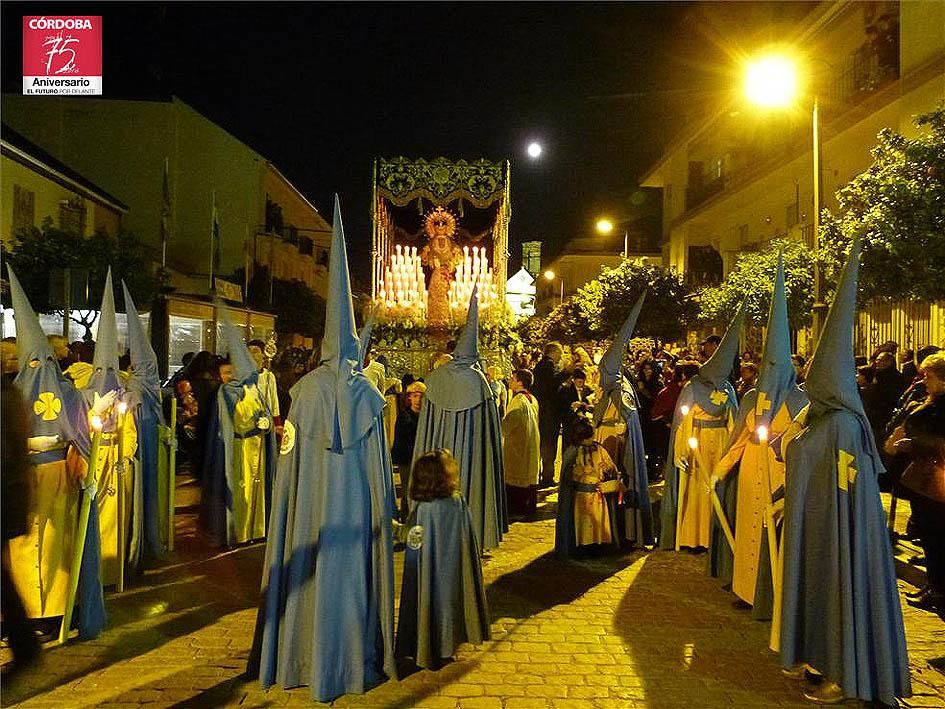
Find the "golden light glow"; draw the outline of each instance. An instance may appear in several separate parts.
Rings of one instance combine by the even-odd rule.
[[[614,226],[613,222],[606,218],[600,218],[596,223],[596,228],[599,234],[610,234],[613,230]]]
[[[546,270],[543,275],[545,279],[549,281],[553,281],[555,278],[555,274],[554,272],[550,270]]]
[[[765,426],[761,425],[756,428],[756,430],[759,440],[763,442],[768,440],[768,430]]]
[[[698,439],[694,437],[690,437],[688,440],[688,444],[691,450],[696,450],[698,446]]]
[[[798,92],[798,66],[795,60],[783,54],[771,53],[760,56],[747,64],[745,76],[745,94],[752,103],[765,108],[782,108],[788,106],[796,99]]]

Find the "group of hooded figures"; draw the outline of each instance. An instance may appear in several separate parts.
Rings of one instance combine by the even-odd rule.
[[[63,641],[75,627],[83,639],[96,637],[105,625],[104,586],[122,586],[124,578],[140,569],[143,560],[159,556],[168,544],[167,506],[160,504],[161,481],[167,481],[168,457],[161,454],[168,429],[164,428],[157,360],[128,290],[124,287],[131,366],[127,373],[120,370],[114,296],[110,271],[107,277],[98,329],[98,338],[93,364],[75,368],[73,380],[62,373],[37,317],[12,269],[8,270],[17,329],[18,374],[13,382],[24,400],[29,421],[28,455],[34,473],[28,532],[9,541],[11,577],[29,618],[39,621],[63,618],[59,634]]]
[[[462,642],[488,639],[489,623],[481,581],[480,553],[498,546],[507,529],[500,415],[480,361],[476,293],[452,360],[429,375],[413,457],[448,449],[458,462],[463,513],[457,525],[452,505],[427,505],[410,523],[398,638],[394,638],[393,522],[397,509],[383,414],[385,399],[362,372],[367,331],[357,336],[340,209],[336,198],[329,275],[329,299],[320,365],[296,383],[278,452],[269,414],[256,389],[256,367],[235,327],[223,320],[235,376],[219,393],[205,492],[205,526],[225,546],[267,537],[259,610],[248,670],[265,686],[309,686],[316,701],[361,692],[397,674],[394,649],[429,667]],[[659,542],[661,549],[708,548],[711,574],[731,582],[733,591],[761,618],[773,617],[772,644],[786,668],[811,667],[837,686],[841,696],[889,702],[910,693],[907,653],[892,556],[877,484],[881,463],[857,392],[852,341],[859,251],[854,244],[802,390],[794,382],[782,266],[778,265],[758,386],[739,405],[729,380],[744,312],[740,309],[714,355],[683,389],[676,407],[659,521],[651,508],[636,394],[622,362],[644,299],[640,298],[600,363],[602,398],[593,417],[593,440],[567,452],[562,471],[597,467],[596,449],[615,451],[622,473],[623,535],[641,548]],[[118,567],[116,485],[125,484],[129,541],[123,562],[131,567],[162,548],[156,488],[160,397],[156,361],[127,291],[131,374],[118,374],[110,275],[105,292],[95,358],[88,384],[80,388],[63,377],[22,290],[11,272],[21,371],[16,381],[31,407],[35,445],[30,444],[40,486],[34,531],[12,545],[16,582],[33,617],[63,615],[71,578],[78,579],[77,622],[81,637],[93,637],[104,624],[103,586],[113,582]],[[561,476],[556,551],[566,553],[580,542],[584,496],[601,504],[596,519],[616,528],[617,509],[599,481],[583,482],[576,473]],[[102,421],[97,472],[88,472],[93,416]],[[85,534],[76,534],[79,501],[92,501]],[[85,538],[83,555],[70,550],[80,535]]]

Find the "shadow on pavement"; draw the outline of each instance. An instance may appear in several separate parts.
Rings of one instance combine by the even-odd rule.
[[[570,603],[630,564],[634,557],[621,554],[581,560],[562,561],[555,558],[552,551],[526,565],[500,577],[486,588],[492,619],[503,617],[523,619],[558,605]]]
[[[248,584],[246,578],[259,579],[266,545],[256,544],[221,553],[209,549],[194,536],[183,540],[178,549],[157,567],[147,571],[123,594],[107,594],[106,599],[107,627],[98,640],[82,642],[73,639],[67,646],[52,648],[44,652],[42,664],[6,682],[3,688],[4,705],[21,702],[105,668],[117,662],[145,654],[179,637],[191,634],[229,614],[256,606],[258,601],[258,581]],[[56,672],[43,672],[43,666],[58,665]],[[64,674],[61,668],[66,662],[69,669]]]

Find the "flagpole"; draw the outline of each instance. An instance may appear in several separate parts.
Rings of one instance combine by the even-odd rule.
[[[213,292],[214,259],[215,243],[215,226],[216,218],[215,195],[215,189],[212,193],[210,231],[209,269],[209,288],[211,295]]]
[[[162,219],[161,223],[162,251],[162,269],[166,269],[167,234],[169,215],[169,167],[168,158],[165,156],[164,165],[164,171],[162,189]]]

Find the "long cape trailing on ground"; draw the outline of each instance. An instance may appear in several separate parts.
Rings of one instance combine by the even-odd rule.
[[[676,541],[676,523],[679,489],[679,470],[676,464],[677,433],[686,419],[693,416],[693,409],[696,405],[708,415],[721,421],[736,415],[738,408],[737,397],[728,377],[732,369],[739,345],[739,333],[744,316],[744,304],[742,304],[729,326],[713,356],[701,366],[698,374],[685,384],[678,399],[671,429],[668,453],[664,468],[665,485],[660,517],[660,549],[674,549]],[[731,554],[721,550],[720,545],[726,543],[713,517],[709,561],[711,574],[725,576],[725,564],[731,570]],[[731,524],[734,519],[732,506],[738,478],[732,476],[717,488],[723,504],[728,503],[727,513]],[[689,484],[702,484],[700,478],[694,477]],[[707,477],[712,471],[703,471]]]
[[[392,515],[395,508],[390,464],[382,417],[384,399],[361,372],[340,210],[336,197],[329,279],[329,298],[321,365],[294,385],[279,458],[262,581],[261,598],[249,668],[265,687],[277,683],[284,687],[309,685],[314,699],[327,702],[347,692],[362,692],[396,673],[393,650],[393,588]]]
[[[783,485],[783,459],[775,454],[778,439],[807,402],[806,394],[797,386],[791,351],[783,257],[779,256],[771,302],[757,387],[747,391],[740,404],[739,412],[716,471],[719,478],[734,468],[738,474],[737,497],[738,517],[734,526],[736,545],[733,574],[733,590],[741,599],[759,607],[752,610],[755,617],[770,617],[771,591],[771,574],[768,541],[764,525],[765,511],[772,501],[771,495]],[[757,434],[761,425],[767,430],[766,441],[762,444]],[[757,579],[763,580],[759,597]]]
[[[247,394],[245,388],[257,386],[258,380],[256,365],[238,330],[226,314],[225,306],[218,304],[217,311],[220,316],[233,370],[233,379],[219,387],[214,407],[211,412],[208,428],[203,484],[204,502],[204,524],[212,542],[218,546],[227,546],[242,541],[237,527],[246,520],[236,520],[233,485],[242,484],[242,471],[233,470],[238,458],[234,449],[234,439],[237,433],[234,427],[234,416],[237,405]],[[268,429],[258,432],[262,439],[264,463],[265,517],[268,522],[271,507],[272,487],[276,469],[277,449],[271,414],[267,409],[266,416],[271,420]],[[265,408],[265,402],[259,397],[260,405]]]
[[[418,503],[407,523],[408,533],[396,644],[396,656],[414,658],[418,667],[435,668],[446,658],[451,657],[460,643],[467,642],[478,644],[490,639],[490,619],[481,571],[479,548],[473,532],[468,508],[460,495]]]
[[[890,542],[876,478],[884,470],[856,387],[853,343],[859,254],[859,244],[854,243],[807,374],[806,385],[810,403],[805,429],[787,446],[781,658],[785,668],[806,662],[841,687],[846,696],[892,704],[911,693],[906,642]]]
[[[159,426],[164,423],[158,362],[127,285],[123,283],[124,295],[127,316],[128,340],[131,362],[131,370],[126,385],[132,397],[131,405],[135,414],[138,433],[138,462],[142,484],[142,495],[144,546],[143,553],[152,558],[158,557],[163,551],[160,532],[160,520],[158,494],[158,468]]]
[[[82,457],[88,458],[90,451],[88,412],[84,398],[71,381],[63,376],[37,317],[12,269],[7,265],[17,330],[17,349],[19,372],[14,382],[32,411],[30,433],[34,436],[58,436],[61,442],[72,444]],[[100,573],[101,554],[98,509],[92,501],[79,581],[77,599],[78,611],[73,617],[81,639],[90,639],[98,636],[106,623],[104,596]],[[82,491],[79,495],[95,495],[94,487]],[[34,359],[40,363],[35,367],[29,366]]]
[[[652,545],[654,540],[653,523],[648,487],[648,479],[643,437],[639,414],[639,401],[633,384],[623,373],[623,361],[628,342],[631,338],[645,298],[644,290],[600,362],[600,376],[601,398],[594,412],[595,427],[599,424],[611,403],[626,424],[626,438],[623,449],[623,470],[628,479],[627,489],[624,494],[626,525],[625,537],[632,543],[640,545]]]
[[[466,325],[459,339],[451,361],[430,373],[426,379],[427,389],[420,416],[413,457],[414,461],[428,451],[440,448],[449,449],[460,464],[460,490],[468,504],[476,536],[482,551],[497,547],[508,528],[503,470],[501,423],[492,390],[481,368],[478,344],[478,295],[474,288],[470,302]]]

